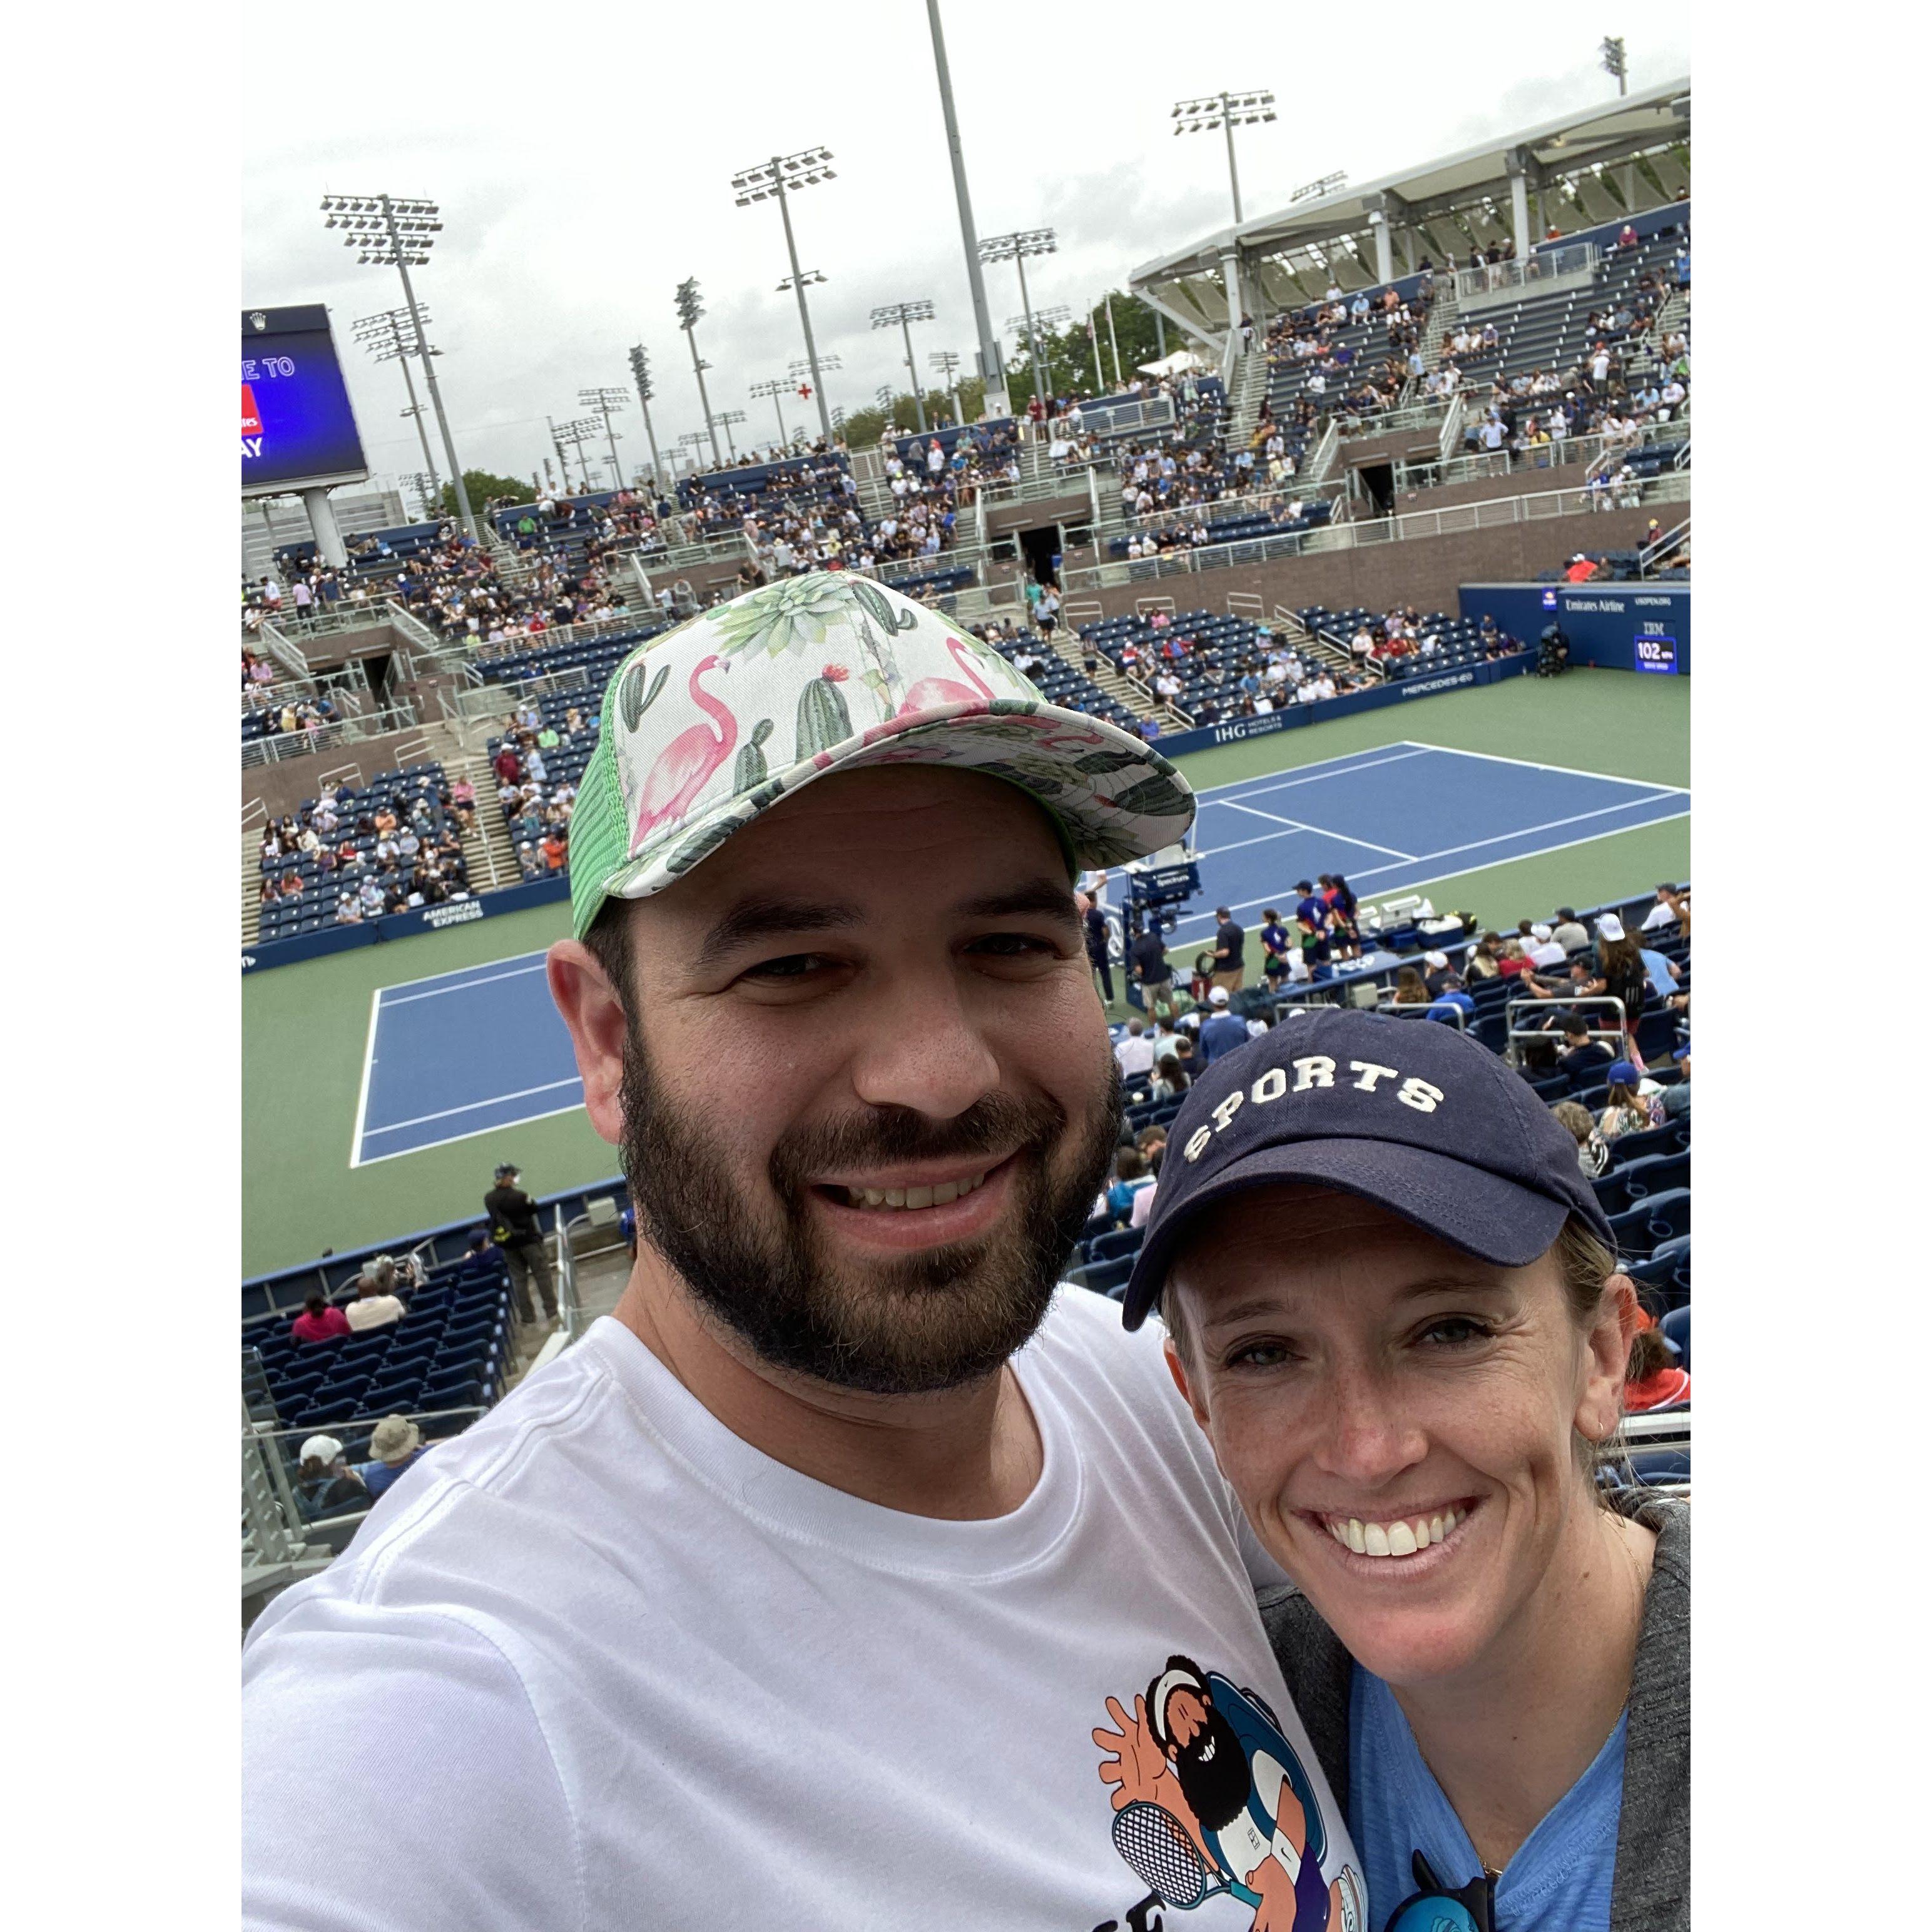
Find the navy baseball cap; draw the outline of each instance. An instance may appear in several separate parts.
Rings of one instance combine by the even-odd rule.
[[[1124,1325],[1138,1328],[1160,1294],[1174,1252],[1203,1210],[1258,1184],[1296,1181],[1346,1192],[1382,1206],[1452,1246],[1500,1267],[1526,1266],[1549,1250],[1573,1213],[1613,1251],[1616,1237],[1579,1161],[1576,1142],[1522,1076],[1470,1035],[1359,1010],[1324,1007],[1287,1013],[1274,1029],[1217,1059],[1196,1079],[1172,1126],[1146,1234],[1124,1294]]]

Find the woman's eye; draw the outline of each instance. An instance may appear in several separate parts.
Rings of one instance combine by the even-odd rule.
[[[1225,1359],[1225,1366],[1230,1370],[1271,1368],[1285,1364],[1292,1359],[1292,1352],[1286,1344],[1272,1341],[1246,1343],[1231,1352]]]
[[[1466,1347],[1489,1338],[1492,1331],[1483,1323],[1469,1318],[1447,1317],[1431,1323],[1422,1331],[1418,1339],[1426,1346],[1442,1348]]]

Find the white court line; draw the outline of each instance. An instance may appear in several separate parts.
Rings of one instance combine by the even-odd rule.
[[[478,962],[475,965],[391,983],[382,991],[391,992],[404,987],[425,985],[440,981],[459,981],[473,973],[520,960],[542,958],[545,956],[542,950],[520,956],[507,956],[502,958]]]
[[[362,1146],[364,1125],[371,1077],[382,989],[379,988],[373,991],[358,1096],[352,1132],[350,1166],[352,1169],[362,1164],[360,1157]]]
[[[1240,793],[1243,800],[1338,776],[1342,776],[1424,755],[1432,748],[1420,748],[1376,757],[1352,765],[1332,764],[1329,769],[1304,768],[1299,776],[1270,778],[1265,774],[1234,783],[1248,788]],[[1218,796],[1216,793],[1230,789],[1227,785],[1196,792],[1196,799],[1207,803],[1226,805],[1238,802],[1237,800]]]
[[[1314,834],[1384,854],[1400,860],[1413,861],[1416,856],[1306,822],[1281,817],[1234,800],[1223,800],[1219,802],[1236,810],[1262,817],[1290,830]]]
[[[369,1137],[394,1133],[410,1127],[425,1124],[460,1114],[571,1086],[580,1086],[580,1078],[576,1076],[529,1088],[491,1096],[486,1099],[418,1117],[388,1124],[368,1130]]]
[[[452,1135],[393,1152],[371,1156],[362,1165],[374,1165],[428,1151],[471,1138],[479,1138],[550,1118],[581,1111],[581,1101],[562,1108],[548,1108],[538,1113]]]
[[[1555,829],[1614,812],[1634,809],[1640,806],[1683,794],[1678,790],[1657,791],[1646,799],[1625,800],[1594,811],[1532,826],[1518,828],[1496,837],[1418,856],[1412,863],[1430,864],[1442,859],[1540,831]],[[1512,854],[1497,863],[1513,863],[1537,858],[1622,831],[1644,829],[1651,825],[1668,823],[1690,815],[1688,809],[1646,820],[1636,825],[1588,836],[1529,852]],[[1279,887],[1270,892],[1234,905],[1231,910],[1247,910],[1264,906],[1282,896]],[[1188,926],[1212,925],[1212,915],[1202,914],[1182,920],[1174,930],[1178,944],[1180,933]],[[1350,875],[1351,883],[1399,869],[1396,866],[1389,866]],[[1410,889],[1434,882],[1433,879],[1408,881]],[[1438,878],[1455,876],[1452,874],[1435,875]],[[1265,838],[1279,835],[1263,835]]]
[[[1648,785],[1652,790],[1688,796],[1688,788],[1655,784],[1652,782],[1586,770],[1449,747],[1426,744],[1420,741],[1405,741],[1418,745],[1422,750],[1442,752],[1452,756],[1479,758],[1491,762],[1504,763],[1527,769],[1587,778],[1625,786],[1641,787]]]
[[[382,1004],[387,1009],[424,999],[478,987],[513,977],[544,970],[545,961],[540,956],[535,964],[516,966],[504,971],[490,973],[449,985],[434,987],[428,992],[405,994],[397,998],[387,998],[389,988],[382,989]]]

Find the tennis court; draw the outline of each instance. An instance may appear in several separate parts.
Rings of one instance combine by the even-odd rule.
[[[1195,838],[1204,892],[1198,910],[1180,922],[1172,944],[1185,952],[1213,930],[1214,905],[1227,904],[1246,924],[1266,904],[1286,904],[1298,879],[1341,872],[1364,901],[1388,897],[1477,867],[1541,855],[1572,844],[1688,814],[1690,794],[1680,788],[1406,740],[1274,775],[1204,789]],[[576,1108],[582,1096],[567,1034],[548,994],[541,952],[376,988],[372,995],[350,1165],[358,1168]]]

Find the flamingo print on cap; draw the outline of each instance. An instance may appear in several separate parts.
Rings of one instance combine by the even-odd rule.
[[[956,704],[991,704],[995,694],[980,674],[962,639],[949,634],[946,643],[955,663],[970,682],[970,685],[943,677],[932,676],[921,679],[910,687],[895,715],[900,718]]]
[[[687,690],[693,702],[718,724],[718,730],[701,720],[674,737],[660,753],[640,786],[638,814],[630,842],[634,854],[658,824],[681,820],[694,796],[735,748],[738,734],[737,718],[727,705],[700,688],[700,680],[714,668],[730,667],[715,653],[700,659],[691,672]]]

